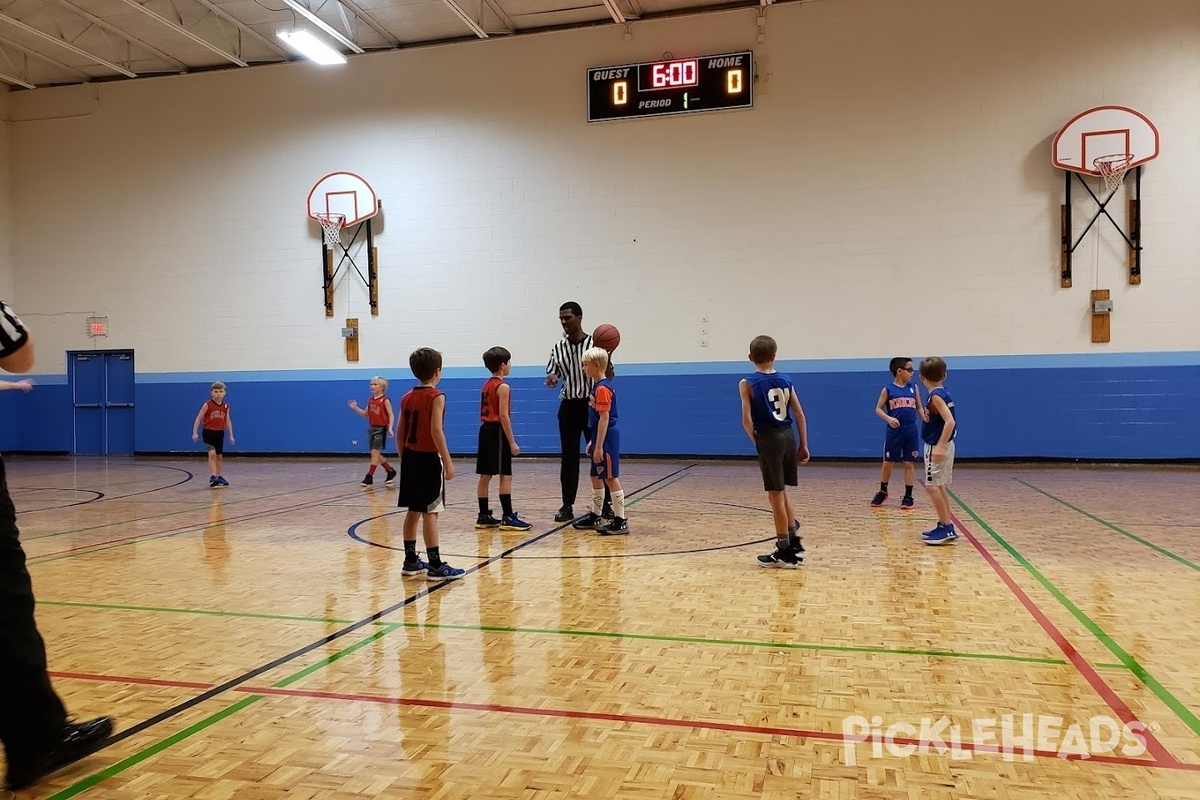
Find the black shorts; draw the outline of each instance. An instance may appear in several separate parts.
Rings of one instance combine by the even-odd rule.
[[[497,475],[512,476],[512,456],[511,447],[500,423],[496,422],[482,423],[479,429],[476,468],[476,474],[492,476]]]
[[[372,426],[369,426],[368,438],[369,440],[369,449],[382,451],[385,445],[387,429],[386,426]]]
[[[785,486],[794,486],[798,485],[797,468],[797,446],[793,428],[789,426],[768,428],[756,431],[756,448],[765,491],[770,492],[784,491]]]
[[[401,458],[398,497],[398,507],[421,513],[438,513],[444,508],[443,466],[438,452],[425,452],[406,449]]]
[[[220,430],[202,429],[202,439],[208,450],[212,450],[219,455],[223,455],[223,445],[225,430]]]

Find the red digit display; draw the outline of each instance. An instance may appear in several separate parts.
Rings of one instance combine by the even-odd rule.
[[[650,69],[652,89],[678,88],[698,85],[698,61],[694,59],[683,60],[657,63],[652,65]]]

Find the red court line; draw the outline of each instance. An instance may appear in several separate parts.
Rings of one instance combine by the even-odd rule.
[[[89,673],[63,672],[52,671],[48,673],[51,677],[60,678],[131,684],[199,689],[211,689],[215,684],[127,676],[103,675]]]
[[[61,551],[29,556],[29,562],[35,564],[41,560],[111,545],[125,543],[137,540],[183,532],[204,530],[213,526],[213,522],[197,522],[179,527],[87,544]],[[329,498],[309,503],[247,513],[246,515],[228,517],[219,524],[229,524],[284,512],[309,509],[351,496],[346,493]]]
[[[237,686],[234,691],[252,694],[363,702],[397,706],[409,706],[463,711],[496,712],[527,716],[591,720],[756,734],[797,737],[858,744],[870,744],[872,740],[864,740],[835,732],[763,726],[754,726],[703,720],[675,719],[644,716],[528,707],[443,701],[361,694],[265,687]],[[1031,749],[1013,748],[1010,752],[1021,759],[1027,754],[1034,757],[1188,771],[1200,771],[1200,764],[1171,763],[1119,756],[1090,755]],[[946,751],[1004,754],[1000,745],[966,742],[945,742]],[[921,740],[894,736],[891,741],[898,745],[922,747]],[[931,750],[936,749],[926,741],[925,746]]]
[[[1007,571],[971,532],[959,517],[952,513],[951,517],[969,541],[1010,589],[1018,600],[1040,625],[1097,693],[1127,726],[1136,723],[1141,729],[1140,733],[1145,738],[1147,749],[1163,767],[1179,767],[1183,764],[1155,737],[1148,724],[1142,723],[1127,705],[1065,637],[1015,581]]]
[[[546,718],[579,719],[752,734],[784,736],[832,741],[844,744],[872,744],[872,739],[863,740],[836,732],[749,725],[702,720],[673,719],[645,716],[527,707],[403,698],[376,695],[267,687],[238,686],[233,690],[248,694],[334,700],[450,710],[505,713]],[[1170,763],[1121,756],[1085,755],[1033,749],[1013,748],[1011,752],[1014,758],[1035,757],[1184,771],[1200,771],[1200,765],[1174,761]],[[215,684],[126,676],[68,672],[50,672],[52,677],[130,684],[202,689],[211,689]],[[969,742],[946,742],[946,752],[1005,754],[999,745]],[[918,738],[894,737],[890,740],[897,745],[921,747],[923,743]],[[924,743],[928,749],[937,751],[931,744]]]

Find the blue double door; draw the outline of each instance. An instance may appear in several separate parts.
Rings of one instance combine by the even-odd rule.
[[[117,351],[89,351],[68,353],[68,376],[73,406],[74,431],[72,452],[77,455],[132,455],[134,450],[134,354],[131,350]]]

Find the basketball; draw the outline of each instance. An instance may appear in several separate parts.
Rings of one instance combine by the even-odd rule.
[[[594,331],[592,336],[594,345],[604,349],[610,353],[616,350],[620,343],[621,339],[619,330],[614,326],[610,324],[600,324]]]

